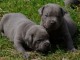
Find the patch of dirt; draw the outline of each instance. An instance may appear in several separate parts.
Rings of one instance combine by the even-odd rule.
[[[0,60],[6,60],[6,57],[0,57]]]

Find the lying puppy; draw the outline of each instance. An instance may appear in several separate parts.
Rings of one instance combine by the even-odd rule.
[[[76,0],[64,0],[65,6],[69,6],[68,5],[72,8],[74,9],[74,6],[72,5],[79,5],[80,3],[80,1]]]
[[[47,31],[50,36],[50,41],[52,45],[55,45],[61,43],[59,42],[63,42],[64,43],[66,48],[71,51],[75,51],[76,50],[73,44],[73,41],[71,36],[73,36],[75,34],[76,30],[76,28],[74,22],[72,21],[70,16],[68,15],[70,14],[66,14],[68,13],[64,11],[59,5],[55,4],[48,4],[42,7],[38,10],[40,15],[41,15],[41,20],[42,18],[41,23],[41,25],[46,28]]]
[[[47,31],[44,29],[45,28],[39,25],[37,25],[25,17],[23,14],[19,13],[8,13],[10,14],[5,14],[2,18],[0,22],[0,31],[4,33],[4,35],[8,37],[14,44],[15,48],[20,52],[22,52],[24,57],[27,58],[28,58],[28,53],[27,55],[26,49],[39,51],[40,52],[47,52],[47,50],[48,50],[50,46],[50,41],[49,43],[48,36],[49,38]]]

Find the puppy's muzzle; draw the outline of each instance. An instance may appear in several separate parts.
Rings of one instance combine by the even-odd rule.
[[[50,20],[50,26],[48,27],[55,27],[56,25],[56,21],[52,20]]]
[[[40,45],[41,46],[37,48],[36,51],[44,53],[48,52],[50,50],[50,46],[51,46],[49,41],[45,41]]]
[[[47,47],[45,48],[50,47],[50,43],[51,42],[47,41],[44,43],[44,47]]]
[[[52,20],[51,19],[50,23],[55,25],[56,23],[56,21]]]

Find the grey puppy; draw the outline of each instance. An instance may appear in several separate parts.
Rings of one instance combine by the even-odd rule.
[[[45,52],[49,49],[50,45],[50,43],[48,39],[49,36],[47,32],[44,28],[45,27],[43,27],[39,25],[37,25],[24,16],[23,14],[19,13],[11,13],[7,14],[3,15],[3,16],[0,22],[0,31],[6,36],[14,43],[14,47],[20,52],[24,54],[22,55],[26,58],[28,58],[29,54],[25,51],[28,51],[25,49],[33,50],[41,52]]]
[[[80,1],[76,0],[64,0],[65,6],[69,6],[74,9],[74,6],[72,5],[79,5],[80,3]]]
[[[59,42],[63,42],[64,43],[66,48],[68,49],[66,50],[75,51],[76,50],[73,44],[72,35],[73,37],[76,31],[76,27],[73,21],[67,12],[62,9],[59,5],[55,4],[47,4],[45,5],[38,10],[40,15],[41,15],[41,20],[42,18],[41,23],[41,25],[46,28],[47,31],[50,36],[50,41],[52,45],[55,45],[61,43]]]

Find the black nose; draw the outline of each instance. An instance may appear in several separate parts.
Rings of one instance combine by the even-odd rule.
[[[52,19],[50,23],[52,24],[54,24],[57,23],[53,20]]]

